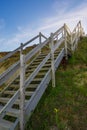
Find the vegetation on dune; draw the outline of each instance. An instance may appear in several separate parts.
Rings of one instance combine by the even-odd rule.
[[[26,126],[26,130],[69,130],[86,130],[87,128],[87,38],[83,38],[79,43],[77,51],[74,53],[72,57],[71,56],[67,62],[67,64],[64,60],[61,65],[56,72],[56,87],[54,88],[52,88],[51,83],[51,81],[47,89],[34,112],[28,122]]]
[[[20,52],[19,51],[17,52],[9,58],[4,61],[1,63],[0,64],[0,74],[1,74],[12,65],[17,62],[20,58]],[[26,54],[30,51],[35,47],[36,47],[36,45],[32,45],[34,46],[26,47],[23,51],[23,53]],[[0,52],[0,58],[1,58],[8,54],[9,53],[11,52]]]

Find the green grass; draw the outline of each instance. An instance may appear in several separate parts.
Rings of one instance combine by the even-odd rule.
[[[79,46],[77,50],[73,55],[67,62],[67,64],[63,62],[56,72],[56,87],[54,88],[52,88],[51,83],[51,81],[46,91],[40,101],[26,126],[26,130],[87,130],[87,38],[83,38],[80,43],[79,41]],[[56,109],[58,111],[55,111],[55,107]]]

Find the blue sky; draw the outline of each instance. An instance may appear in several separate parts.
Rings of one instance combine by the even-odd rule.
[[[79,20],[81,20],[86,32],[87,32],[87,14],[86,16],[87,8],[87,0],[45,0],[0,0],[0,51],[7,51],[12,50],[19,46],[21,42],[25,42],[40,32],[40,31],[46,35],[49,36],[50,32],[54,32],[55,31],[65,23],[67,23],[70,27],[72,30],[76,24]]]

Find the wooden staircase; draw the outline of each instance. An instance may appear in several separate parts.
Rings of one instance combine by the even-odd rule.
[[[83,34],[81,23],[80,21],[75,28],[80,28],[77,30],[74,29],[76,35],[72,36],[74,32],[71,33],[67,26],[68,25],[65,25],[55,32],[56,33],[51,34],[49,38],[47,38],[42,34],[41,33],[37,36],[32,39],[21,46],[1,59],[0,58],[0,62],[4,61],[13,55],[18,51],[20,50],[20,61],[14,64],[3,73],[0,77],[0,85],[4,84],[8,80],[18,71],[18,73],[12,80],[9,84],[10,85],[6,85],[0,94],[0,130],[23,130],[26,122],[34,110],[40,99],[47,87],[51,79],[52,79],[52,86],[55,87],[55,72],[64,57],[68,58],[68,55],[72,54],[72,51],[75,51],[75,44],[77,48],[77,44],[79,39]],[[23,48],[37,38],[39,38],[39,44],[32,50],[29,53],[24,56],[23,52]],[[45,38],[45,41],[41,42],[41,37]],[[44,49],[42,48],[47,48],[49,49]],[[32,58],[31,62],[29,60]]]

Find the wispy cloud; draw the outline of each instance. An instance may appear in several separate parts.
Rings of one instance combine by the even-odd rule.
[[[44,20],[46,20],[45,23],[46,26],[42,27],[42,29],[45,29],[50,28],[54,26],[54,27],[59,26],[65,23],[67,23],[72,27],[71,25],[73,25],[74,28],[75,25],[77,21],[78,23],[78,20],[81,20],[83,24],[84,23],[85,23],[86,20],[87,22],[87,12],[86,14],[87,10],[87,3],[84,3],[76,7],[71,10],[67,11],[68,10],[71,3],[65,2],[66,3],[62,3],[64,4],[58,7],[61,7],[56,9],[55,10],[59,9],[57,10],[60,12],[56,13],[55,18],[54,16],[50,18],[48,17],[49,18]],[[57,1],[56,4],[56,8],[59,3],[57,5]],[[66,6],[63,5],[66,4]],[[85,24],[82,25],[84,26]],[[62,11],[63,10],[65,11]]]
[[[6,39],[6,43],[5,46],[9,46],[11,47],[7,49],[15,49],[18,45],[19,43],[24,42],[28,40],[33,36],[37,34],[41,31],[43,33],[48,36],[47,34],[49,34],[51,32],[55,31],[65,23],[67,23],[70,27],[72,31],[74,27],[79,20],[83,21],[82,22],[82,24],[85,29],[85,30],[87,34],[87,13],[86,15],[87,9],[87,2],[86,0],[82,1],[84,2],[78,5],[74,7],[76,8],[71,8],[70,10],[70,8],[72,4],[72,1],[70,1],[66,0],[61,2],[61,4],[59,4],[58,0],[56,0],[53,4],[51,8],[52,8],[53,12],[53,13],[50,18],[49,16],[46,18],[40,19],[40,23],[42,24],[38,24],[40,25],[35,27],[37,28],[34,29],[28,25],[26,26],[28,27],[23,26],[25,27],[18,26],[17,28],[18,32],[12,37],[8,40],[9,39]],[[0,39],[1,43],[5,43],[5,40],[1,40]]]

